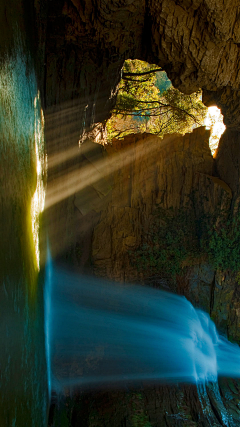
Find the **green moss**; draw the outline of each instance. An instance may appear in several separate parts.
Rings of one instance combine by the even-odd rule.
[[[152,427],[148,419],[147,415],[141,413],[141,414],[136,413],[132,415],[131,422],[131,427]]]
[[[191,263],[191,259],[204,255],[215,269],[219,269],[223,271],[228,270],[240,272],[240,214],[239,209],[236,209],[234,215],[230,212],[216,210],[213,214],[209,215],[203,214],[196,215],[190,203],[190,208],[172,209],[165,210],[159,206],[154,213],[151,225],[143,237],[142,243],[131,255],[132,261],[143,274],[149,276],[155,274],[159,274],[173,278],[184,273],[184,261],[188,260],[188,264]],[[238,273],[237,279],[240,284],[240,273]]]
[[[236,275],[236,281],[238,284],[239,286],[240,284],[240,271],[238,271]]]
[[[236,272],[240,270],[240,214],[239,209],[234,215],[230,212],[222,211],[211,216],[206,217],[205,220],[203,232],[201,238],[201,250],[207,254],[210,264],[217,269],[226,270],[230,270]]]
[[[132,405],[131,426],[132,427],[152,427],[151,423],[149,421],[147,413],[145,411],[143,398],[141,393],[133,393],[131,397]]]
[[[184,209],[175,210],[173,209],[165,210],[159,206],[154,213],[153,221],[146,234],[143,238],[142,244],[131,254],[133,262],[136,264],[139,271],[147,273],[150,275],[158,273],[173,277],[183,272],[182,263],[187,257],[196,255],[199,251],[199,244],[196,231],[196,223],[192,210]]]

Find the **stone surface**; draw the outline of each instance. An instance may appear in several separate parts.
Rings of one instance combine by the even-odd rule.
[[[238,299],[235,294],[236,285],[236,279],[234,275],[229,272],[225,272],[217,271],[215,279],[213,308],[211,314],[214,321],[222,332],[226,333],[226,330],[231,338],[239,339],[239,332],[237,331],[237,327],[239,323],[239,317],[240,313],[238,314],[239,303]]]
[[[195,307],[198,307],[209,313],[211,312],[213,303],[212,298],[212,294],[214,287],[214,282],[215,272],[213,268],[208,264],[203,262],[199,262],[201,263],[195,265],[190,269],[189,276],[188,297],[193,303]]]
[[[159,204],[163,209],[187,207],[191,206],[197,215],[213,213],[216,207],[229,209],[232,195],[230,188],[221,180],[213,176],[214,162],[208,144],[209,132],[203,128],[199,128],[184,136],[171,135],[161,139],[152,135],[131,135],[106,147],[109,165],[114,162],[115,169],[112,173],[112,189],[108,203],[101,213],[100,219],[94,230],[92,245],[92,257],[96,274],[120,281],[142,280],[142,276],[131,262],[131,252],[141,244],[143,235],[147,233],[153,217],[153,212]],[[188,285],[179,284],[179,291],[187,296],[197,305],[210,311],[211,288],[214,274],[211,268],[197,259],[189,272]],[[194,206],[191,198],[194,193]],[[202,294],[202,285],[205,290]],[[163,286],[168,286],[165,282]]]
[[[193,385],[177,385],[173,386],[161,385],[154,385],[140,388],[137,390],[130,386],[129,388],[124,390],[104,391],[97,391],[74,396],[72,400],[68,398],[59,405],[55,405],[52,411],[55,409],[55,413],[63,415],[71,422],[72,427],[82,426],[95,427],[144,427],[214,427],[218,427],[222,426],[237,427],[239,424],[239,396],[240,386],[239,381],[228,379],[219,379],[219,386],[209,383],[206,388]],[[226,407],[229,415],[227,425],[224,416],[226,413]]]
[[[234,131],[227,129],[222,136],[220,140],[219,146],[215,154],[216,162],[216,166],[217,172],[219,177],[226,182],[234,193],[234,199],[235,201],[240,194],[240,134],[238,131]]]

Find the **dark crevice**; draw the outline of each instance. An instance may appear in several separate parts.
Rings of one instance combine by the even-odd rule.
[[[215,284],[215,280],[216,272],[214,272],[214,276],[212,282],[210,286],[210,316],[211,316],[214,305],[214,296]]]
[[[208,388],[206,388],[208,397],[209,399],[210,404],[212,411],[220,425],[224,427],[227,427],[225,423],[224,424],[222,418],[219,414],[219,413],[216,408],[212,400],[211,392],[210,394]]]

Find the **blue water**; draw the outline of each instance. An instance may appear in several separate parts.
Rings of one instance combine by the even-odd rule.
[[[51,337],[51,325],[52,321],[51,312],[51,302],[52,298],[51,294],[52,284],[52,269],[53,271],[52,261],[50,253],[49,243],[47,243],[47,259],[45,271],[45,277],[44,300],[44,319],[45,341],[45,351],[46,355],[47,373],[48,387],[49,401],[51,396],[51,390],[52,386],[51,381],[51,345],[50,341]]]
[[[37,185],[37,172],[36,151],[40,144],[44,147],[44,142],[38,131],[42,120],[37,80],[33,61],[26,42],[24,19],[24,6],[21,1],[15,3],[10,1],[2,3],[2,21],[0,65],[0,216],[1,229],[0,250],[0,311],[1,315],[0,330],[1,341],[0,350],[0,425],[22,427],[35,426],[42,427],[47,425],[48,400],[46,390],[46,367],[44,350],[42,286],[38,277],[38,267],[34,243],[33,226],[32,203]]]
[[[184,297],[141,286],[105,282],[98,279],[81,276],[48,263],[49,274],[46,289],[51,285],[51,308],[48,300],[46,328],[47,345],[49,349],[52,388],[59,391],[68,388],[104,387],[129,382],[136,384],[146,381],[198,383],[216,382],[218,375],[240,377],[240,348],[219,335],[214,324],[208,315],[200,310],[196,310]],[[50,292],[46,291],[46,298],[50,298]]]

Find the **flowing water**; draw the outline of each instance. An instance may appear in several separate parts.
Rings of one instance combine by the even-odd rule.
[[[227,376],[240,377],[240,348],[218,335],[214,324],[207,314],[194,308],[184,297],[136,285],[120,285],[116,283],[109,283],[75,274],[55,266],[49,261],[48,268],[50,281],[45,289],[52,289],[46,293],[50,316],[46,321],[46,328],[51,354],[49,358],[53,388],[60,391],[77,388],[104,387],[123,382],[137,384],[143,381],[177,382],[204,384],[208,382],[216,383],[218,376]]]
[[[0,351],[0,425],[9,427],[46,426],[48,405],[47,373],[44,347],[43,306],[43,291],[38,276],[39,271],[38,230],[37,217],[42,207],[43,197],[40,193],[40,177],[41,173],[39,163],[42,156],[43,139],[42,118],[39,96],[33,62],[26,41],[26,29],[23,20],[24,13],[21,0],[17,4],[10,0],[7,5],[1,3],[0,9],[1,15],[0,19],[2,31],[0,50],[0,126],[1,130],[0,153],[0,215],[1,227],[0,250],[0,310],[1,314],[0,333],[1,338]]]

